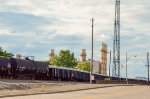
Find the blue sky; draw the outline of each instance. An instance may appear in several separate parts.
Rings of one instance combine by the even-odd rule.
[[[90,19],[94,17],[95,18],[94,29],[94,60],[100,60],[100,47],[102,42],[106,42],[108,45],[108,50],[112,50],[113,41],[114,21],[114,8],[115,0],[0,0],[0,45],[3,49],[7,50],[16,54],[18,53],[24,55],[34,55],[36,60],[48,60],[48,54],[50,49],[54,48],[57,54],[60,49],[69,49],[73,52],[75,52],[75,56],[79,59],[80,51],[83,48],[87,49],[87,58],[90,58],[91,38],[91,23]],[[147,71],[145,66],[146,62],[146,52],[148,52],[150,48],[149,44],[150,40],[149,38],[150,36],[150,0],[121,0],[121,64],[125,65],[125,52],[127,51],[130,56],[136,55],[139,57],[130,59],[128,64],[129,74],[130,77],[141,76],[146,76],[146,71]],[[125,67],[121,71],[121,76],[125,76]]]

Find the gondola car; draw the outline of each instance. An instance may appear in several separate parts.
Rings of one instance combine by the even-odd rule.
[[[89,72],[82,71],[74,69],[62,67],[50,66],[49,67],[49,72],[51,79],[52,80],[56,80],[71,81],[77,81],[88,82],[89,80]]]

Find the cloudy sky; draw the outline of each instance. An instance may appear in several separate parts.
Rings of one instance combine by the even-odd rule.
[[[0,46],[4,49],[10,52],[17,53],[24,55],[34,55],[36,60],[48,60],[48,54],[50,49],[54,48],[57,54],[60,49],[68,49],[75,53],[76,57],[79,58],[81,48],[85,48],[87,51],[87,58],[90,58],[91,38],[91,23],[90,19],[95,17],[94,28],[94,60],[100,60],[100,47],[102,42],[108,43],[108,50],[112,50],[113,43],[114,19],[114,14],[115,0],[0,0]],[[137,55],[137,58],[130,58],[128,63],[129,75],[130,77],[141,76],[143,77],[147,75],[146,72],[147,71],[145,66],[146,62],[146,52],[148,52],[150,48],[149,44],[150,40],[149,38],[150,36],[150,0],[121,0],[121,64],[125,65],[125,52],[127,51],[129,56]],[[125,76],[125,68],[121,68],[121,76]]]

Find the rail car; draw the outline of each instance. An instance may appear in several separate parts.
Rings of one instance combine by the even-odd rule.
[[[15,78],[24,79],[44,79],[48,78],[49,69],[48,65],[42,62],[36,61],[25,59],[8,58],[4,57],[0,57],[0,77],[3,78],[12,78],[17,79]]]
[[[9,68],[10,64],[7,63],[10,63],[8,58],[2,57],[0,57],[0,75],[3,79],[3,77],[8,76],[6,75],[10,73],[10,66]]]
[[[81,71],[74,69],[62,67],[49,66],[49,73],[51,74],[49,74],[51,78],[51,80],[56,80],[71,81],[75,81],[88,82],[89,80],[89,74],[90,76],[89,72],[83,71]]]
[[[90,73],[88,72],[74,69],[62,67],[58,67],[50,65],[48,65],[44,63],[39,61],[35,61],[27,59],[20,59],[12,58],[0,57],[0,78],[4,78],[21,79],[30,79],[43,80],[47,80],[70,81],[88,82],[90,81]],[[106,76],[108,75],[96,74],[92,74],[93,78],[94,76],[93,82],[99,81],[102,82],[107,80],[116,81],[118,82],[119,81],[123,83],[127,82],[125,78],[111,77]],[[144,80],[142,80],[128,78],[128,83],[137,83],[144,84],[148,82]]]

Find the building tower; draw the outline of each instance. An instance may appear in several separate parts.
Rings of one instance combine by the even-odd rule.
[[[85,62],[86,60],[86,51],[87,50],[83,49],[81,51],[80,57],[81,55],[81,62]]]
[[[55,52],[54,54],[54,49],[51,49],[49,54],[50,64],[53,64],[54,60]]]
[[[113,49],[113,73],[112,71],[113,75],[113,76],[118,77],[120,77],[120,0],[116,0],[115,9],[115,15],[114,30],[114,34]]]
[[[100,71],[101,69],[101,74],[107,75],[107,44],[103,43],[102,42],[101,55],[101,64]]]

